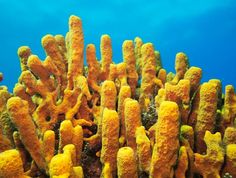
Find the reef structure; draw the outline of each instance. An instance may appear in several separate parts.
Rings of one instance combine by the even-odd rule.
[[[101,60],[97,61],[95,44],[88,44],[85,48],[81,18],[72,15],[69,20],[69,31],[64,38],[62,35],[47,35],[42,38],[42,45],[46,54],[46,58],[42,60],[31,52],[28,46],[19,47],[18,53],[22,72],[11,94],[5,85],[0,87],[0,178],[48,177],[75,178],[132,178],[173,178],[191,178],[201,176],[205,178],[236,177],[236,96],[233,86],[229,85],[225,87],[225,94],[222,94],[222,85],[220,80],[214,79],[201,84],[202,71],[199,67],[190,66],[187,55],[182,52],[176,53],[175,66],[176,73],[168,73],[162,66],[161,56],[152,43],[145,43],[138,37],[133,40],[125,40],[122,46],[123,61],[117,64],[113,63],[111,39],[109,35],[102,35],[100,46]],[[87,66],[83,65],[86,57]]]

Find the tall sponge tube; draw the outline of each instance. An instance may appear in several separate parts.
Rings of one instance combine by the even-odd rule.
[[[34,124],[29,113],[29,109],[28,105],[26,101],[22,100],[18,97],[13,97],[8,100],[7,104],[7,108],[11,116],[12,121],[16,126],[19,132],[23,143],[30,154],[35,161],[37,165],[40,169],[44,169],[45,167],[45,161],[43,157],[42,158],[41,147],[40,142],[37,136],[36,129]]]
[[[178,140],[179,132],[179,111],[178,106],[175,102],[167,101],[163,101],[161,104],[160,109],[158,115],[158,119],[156,129],[156,143],[155,143],[152,155],[151,165],[150,170],[150,178],[154,178],[173,177],[174,172],[174,168],[173,168],[176,163],[178,154],[179,144],[179,138]]]

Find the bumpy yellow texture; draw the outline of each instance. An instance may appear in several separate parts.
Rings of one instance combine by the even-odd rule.
[[[105,165],[108,162],[112,173],[114,174],[116,171],[116,157],[119,147],[119,118],[117,112],[114,110],[110,110],[106,108],[105,108],[103,112],[102,125],[102,141],[101,158],[100,158],[102,163]]]
[[[175,171],[175,177],[178,178],[185,178],[186,172],[188,168],[188,156],[186,148],[187,147],[181,146],[179,150],[178,162],[178,166],[176,170]]]
[[[176,54],[175,62],[175,66],[176,74],[173,80],[171,81],[176,84],[177,84],[180,79],[183,79],[185,72],[188,70],[189,66],[188,62],[188,58],[185,53],[181,52],[180,52]]]
[[[202,77],[202,72],[201,68],[195,67],[190,67],[186,72],[184,76],[184,79],[186,79],[190,81],[190,94],[192,97],[194,93],[198,88],[200,84],[200,81]]]
[[[139,168],[141,171],[145,171],[147,173],[149,172],[151,159],[151,145],[150,141],[145,132],[145,128],[143,126],[136,128],[136,133],[135,133],[137,148],[137,154],[139,163]]]
[[[45,160],[48,164],[54,155],[55,149],[55,135],[54,131],[50,130],[48,130],[44,133],[43,138],[43,151],[45,159]]]
[[[206,151],[206,150],[203,138],[204,138],[205,133],[207,130],[211,132],[212,132],[214,127],[216,114],[217,108],[217,92],[214,84],[210,83],[203,83],[200,89],[200,98],[199,109],[197,117],[195,129],[196,137],[196,144],[197,152],[202,153]]]
[[[206,154],[204,155],[198,154],[200,153],[195,153],[195,159],[194,164],[197,172],[201,174],[203,177],[204,178],[220,178],[220,173],[221,167],[224,161],[224,151],[222,147],[222,145],[221,134],[218,132],[214,134],[212,134],[208,131],[206,131],[204,138],[204,140],[207,146]]]
[[[122,86],[119,93],[118,98],[118,108],[117,108],[120,121],[120,141],[119,141],[122,146],[123,146],[123,145],[125,141],[126,134],[125,127],[126,129],[125,124],[125,119],[124,108],[125,110],[124,102],[126,98],[130,98],[131,96],[131,89],[128,85],[126,86]]]
[[[0,153],[0,177],[5,178],[28,178],[28,176],[24,175],[23,164],[19,153],[17,150],[11,149],[13,150],[8,150],[4,152]]]
[[[225,88],[225,100],[222,113],[223,115],[223,123],[225,127],[232,125],[236,116],[236,95],[234,89],[235,88],[231,85],[227,85]]]
[[[102,35],[101,40],[100,46],[101,56],[101,72],[100,77],[102,81],[106,80],[108,78],[109,74],[109,69],[110,65],[112,62],[112,48],[111,39],[109,35]]]
[[[19,48],[17,54],[18,52],[18,55],[20,59],[21,70],[24,71],[28,69],[27,64],[28,57],[31,55],[31,51],[29,47],[27,46],[23,46]]]
[[[155,178],[169,177],[173,177],[174,173],[174,165],[176,164],[179,146],[179,142],[178,138],[179,132],[179,111],[178,106],[176,103],[169,101],[165,101],[161,103],[160,109],[158,115],[158,119],[156,127],[156,142],[153,149],[151,164],[150,171],[150,177]]]
[[[141,114],[140,107],[138,101],[128,98],[124,100],[124,109],[126,134],[126,138],[127,146],[131,147],[135,152],[137,147],[135,136],[135,132],[137,128],[137,127],[141,126]]]
[[[127,76],[128,84],[130,85],[132,96],[135,96],[137,83],[138,81],[138,73],[136,71],[136,66],[135,61],[136,63],[135,56],[134,45],[132,40],[127,40],[123,42],[123,47],[122,45],[123,53],[123,57],[124,61],[127,65]]]
[[[71,16],[69,20],[69,24],[70,30],[69,28],[70,38],[70,47],[69,51],[70,55],[68,63],[68,74],[67,76],[70,88],[72,87],[72,82],[76,79],[73,77],[84,74],[83,73],[83,61],[84,43],[82,27],[82,24],[81,19],[75,16]]]
[[[117,160],[118,178],[138,178],[138,175],[136,163],[134,152],[131,147],[124,147],[120,148],[117,154]]]
[[[18,97],[13,97],[8,100],[7,105],[8,110],[10,113],[12,121],[17,127],[21,137],[21,139],[24,145],[27,150],[31,155],[40,169],[44,169],[45,167],[45,161],[42,156],[41,153],[41,146],[38,138],[37,135],[35,126],[29,114],[28,110],[28,106],[26,101],[22,100]]]
[[[141,90],[139,101],[141,105],[141,110],[146,109],[145,106],[145,100],[149,100],[152,95],[153,95],[154,89],[154,81],[156,77],[156,63],[154,49],[153,45],[150,43],[146,43],[148,44],[144,44],[141,49],[142,57],[142,77],[141,86],[140,90]]]
[[[136,37],[134,40],[135,46],[135,50],[136,66],[138,75],[140,76],[142,72],[142,55],[141,50],[143,43],[141,38],[140,37]]]
[[[88,44],[86,50],[86,56],[88,67],[88,84],[94,91],[99,92],[100,92],[100,86],[98,84],[100,69],[99,63],[96,59],[96,52],[95,45],[91,44]]]
[[[236,144],[229,144],[228,146],[227,144],[226,151],[226,161],[225,159],[226,164],[224,168],[223,173],[229,173],[232,177],[236,177]]]

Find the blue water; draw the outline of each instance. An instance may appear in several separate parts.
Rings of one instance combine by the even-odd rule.
[[[6,85],[11,91],[20,74],[20,64],[16,53],[19,46],[25,45],[30,46],[33,53],[38,55],[43,60],[45,56],[44,52],[41,46],[41,37],[49,33],[54,35],[59,34],[65,35],[68,30],[68,18],[72,14],[82,17],[85,40],[85,44],[94,43],[97,47],[97,55],[100,59],[99,48],[100,35],[105,34],[109,34],[112,39],[114,61],[118,62],[122,60],[121,46],[124,40],[129,39],[133,39],[137,36],[140,36],[144,42],[153,42],[156,49],[160,51],[164,67],[168,71],[174,72],[174,59],[177,52],[183,51],[189,56],[191,66],[200,66],[203,70],[203,77],[202,82],[207,81],[212,78],[216,78],[222,80],[224,86],[228,84],[233,84],[236,88],[236,0],[230,0],[148,0],[107,0],[75,0],[71,1],[65,0],[4,0],[0,0],[0,32],[1,36],[0,47],[0,71],[4,73],[4,81],[0,83]]]

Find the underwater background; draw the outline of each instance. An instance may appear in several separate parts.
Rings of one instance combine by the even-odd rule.
[[[228,84],[232,84],[236,86],[236,12],[236,0],[165,0],[127,0],[123,1],[117,0],[99,0],[95,1],[77,0],[50,0],[46,1],[38,0],[0,0],[0,32],[1,36],[0,49],[0,72],[4,74],[4,79],[1,84],[7,85],[11,92],[20,74],[20,64],[17,55],[17,51],[18,47],[25,45],[29,46],[34,54],[38,55],[44,61],[45,55],[40,43],[41,37],[47,34],[61,34],[64,36],[68,29],[68,17],[73,14],[82,18],[85,44],[94,43],[97,48],[97,56],[100,58],[99,46],[101,34],[108,34],[112,37],[113,55],[113,61],[118,62],[122,61],[122,51],[121,49],[123,41],[127,39],[133,39],[137,36],[141,37],[144,42],[150,42],[154,43],[155,49],[159,50],[161,54],[163,66],[168,72],[174,72],[174,68],[175,54],[181,51],[185,52],[189,58],[191,66],[197,66],[203,69],[203,75],[202,82],[207,81],[212,78],[216,78],[221,80],[224,86]]]

